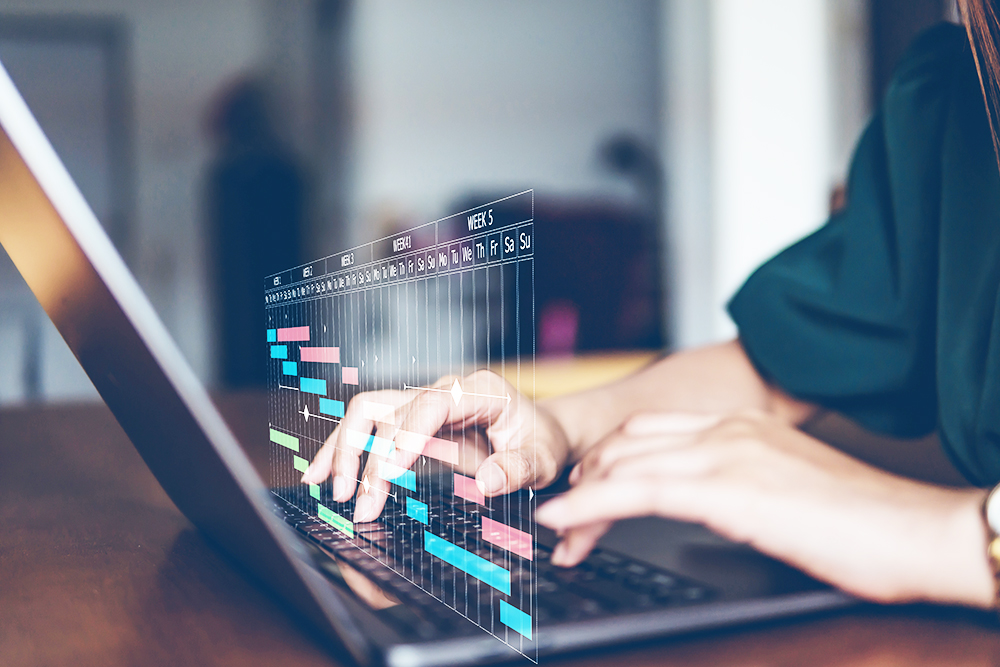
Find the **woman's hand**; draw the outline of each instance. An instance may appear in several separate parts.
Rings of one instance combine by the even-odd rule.
[[[462,429],[477,427],[484,429],[494,452],[479,464],[474,477],[480,490],[486,497],[509,493],[528,486],[544,486],[555,480],[565,464],[568,453],[568,444],[563,430],[547,411],[520,394],[499,375],[483,370],[463,378],[447,377],[422,390],[369,392],[358,395],[350,403],[341,422],[320,450],[303,476],[303,482],[318,483],[333,475],[332,495],[335,501],[345,502],[353,496],[360,480],[368,479],[368,484],[358,493],[354,518],[356,522],[372,521],[382,512],[391,484],[377,476],[377,456],[369,457],[367,469],[359,476],[361,450],[348,445],[348,432],[352,431],[396,441],[393,464],[405,468],[411,467],[431,438],[446,426]],[[377,421],[363,408],[366,401],[394,407],[391,420]],[[460,391],[452,391],[457,380]]]
[[[588,452],[571,474],[574,489],[538,509],[536,518],[564,535],[552,559],[567,567],[583,559],[613,520],[644,515],[658,515],[703,524],[725,537],[748,544],[855,595],[881,602],[925,600],[987,607],[993,600],[993,581],[985,557],[986,539],[979,513],[983,492],[947,489],[900,478],[859,462],[773,417],[750,410],[729,416],[664,413],[637,416]]]

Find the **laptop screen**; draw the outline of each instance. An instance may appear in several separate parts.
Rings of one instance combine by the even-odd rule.
[[[266,277],[263,296],[267,330],[261,333],[268,365],[271,484],[274,494],[318,519],[368,557],[377,560],[493,636],[529,657],[535,657],[531,638],[535,629],[534,550],[536,539],[534,490],[486,498],[473,479],[478,465],[490,454],[482,420],[466,419],[431,434],[408,431],[407,413],[411,400],[434,391],[460,414],[480,414],[509,405],[509,391],[492,395],[470,385],[466,378],[476,370],[490,369],[522,393],[533,394],[535,362],[535,313],[533,191],[525,191]],[[301,477],[322,446],[329,441],[351,460],[360,459],[354,483],[358,489],[384,494],[385,508],[377,523],[355,524],[353,501],[335,502],[329,476],[321,484],[302,484]],[[376,607],[393,605],[393,599],[368,586],[347,567],[342,578]]]

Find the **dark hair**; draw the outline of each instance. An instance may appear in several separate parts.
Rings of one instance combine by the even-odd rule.
[[[1000,101],[1000,25],[998,18],[998,0],[958,0],[959,10],[971,44],[977,71],[989,119],[993,143],[998,165],[1000,169]]]

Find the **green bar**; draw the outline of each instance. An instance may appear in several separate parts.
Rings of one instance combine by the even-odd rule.
[[[309,484],[310,495],[314,498],[318,500],[320,499],[320,489],[319,485],[313,484]]]
[[[321,504],[318,504],[318,514],[320,519],[330,524],[334,527],[350,537],[354,538],[353,524],[328,508]]]
[[[307,469],[309,464],[307,460],[298,456],[293,456],[293,465],[295,470],[305,473]]]
[[[299,452],[299,440],[295,437],[276,430],[272,428],[270,431],[270,440],[275,443],[290,449],[295,452]]]

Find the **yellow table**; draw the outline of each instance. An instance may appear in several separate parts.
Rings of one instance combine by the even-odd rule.
[[[504,377],[527,396],[539,399],[568,393],[574,393],[606,384],[626,376],[648,365],[661,356],[660,352],[646,351],[617,351],[562,357],[536,358],[533,384],[529,368],[522,365],[519,379],[516,363],[508,363],[504,366],[494,365],[492,369]]]

